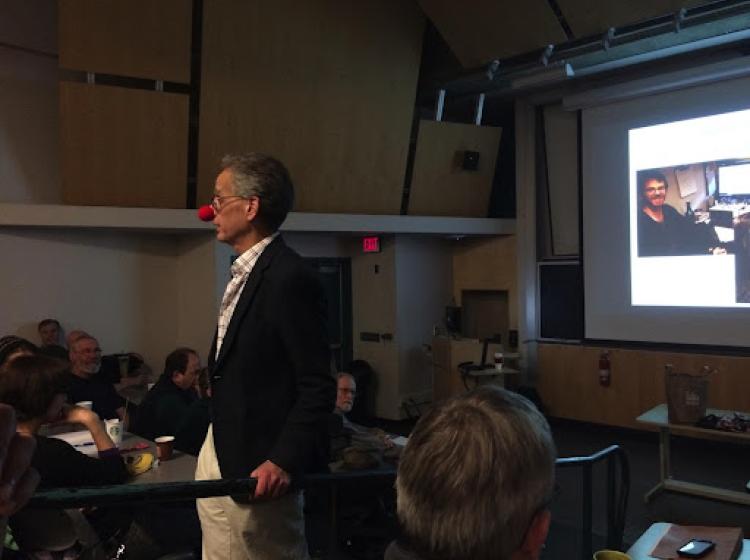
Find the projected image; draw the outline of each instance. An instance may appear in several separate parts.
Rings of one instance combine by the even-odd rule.
[[[718,234],[710,222],[703,169],[703,164],[670,168],[638,171],[637,178],[640,203],[638,218],[638,257],[720,254],[726,254],[728,244],[720,240]],[[682,193],[689,193],[687,201],[682,198]],[[672,179],[672,183],[667,179],[668,175]]]
[[[630,130],[629,138],[630,164],[631,305],[697,307],[750,307],[750,138],[744,126],[750,126],[750,110],[730,113]]]

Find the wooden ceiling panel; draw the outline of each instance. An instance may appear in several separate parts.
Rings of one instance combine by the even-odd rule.
[[[415,156],[408,211],[408,215],[487,217],[490,196],[502,130],[498,127],[480,126],[469,124],[421,120]],[[466,150],[479,152],[479,168],[472,171],[462,169],[463,154]]]
[[[584,37],[601,33],[612,27],[616,27],[634,23],[678,11],[681,7],[690,7],[705,3],[705,0],[630,0],[626,2],[619,0],[557,0],[558,4],[565,19],[570,26],[576,38]]]
[[[192,0],[59,0],[59,63],[61,68],[183,83],[190,83],[190,69],[192,22]]]
[[[425,19],[415,4],[401,0],[318,0],[309,3],[296,0],[255,0],[251,2],[214,1],[205,3],[201,95],[198,199],[205,202],[211,197],[219,158],[227,152],[260,151],[275,155],[288,166],[296,187],[295,211],[311,212],[396,214],[400,211]]]
[[[471,2],[458,2],[454,0],[418,0],[420,5],[464,67],[473,68],[489,62],[497,58],[503,58],[537,49],[567,40],[565,34],[546,0],[525,0],[521,2],[506,2],[495,0],[475,0]]]

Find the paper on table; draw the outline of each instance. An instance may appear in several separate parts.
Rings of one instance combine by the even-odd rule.
[[[90,456],[98,456],[98,450],[89,431],[85,430],[84,431],[66,432],[50,436],[50,437],[62,440],[68,443],[80,452]]]
[[[737,558],[741,550],[743,534],[742,529],[738,527],[683,526],[677,525],[672,525],[653,550],[650,555],[655,558],[666,559],[680,558],[676,551],[692,539],[705,539],[713,541],[716,545],[715,549],[706,556],[706,560],[733,560]]]

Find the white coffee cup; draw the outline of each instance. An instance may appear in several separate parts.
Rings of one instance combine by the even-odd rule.
[[[112,440],[115,445],[119,447],[122,442],[122,425],[119,419],[110,419],[105,421],[105,428],[107,433]]]
[[[91,410],[93,405],[93,401],[80,401],[75,403],[75,405],[84,408]]]
[[[495,368],[497,371],[502,371],[504,358],[502,352],[495,352],[494,354],[494,358]]]

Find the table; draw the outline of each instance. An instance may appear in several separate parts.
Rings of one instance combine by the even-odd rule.
[[[633,545],[627,552],[633,560],[649,560],[655,558],[649,555],[653,549],[665,533],[668,531],[672,524],[671,523],[653,523],[649,528]],[[743,548],[737,560],[750,560],[750,540],[744,538],[743,543]]]
[[[160,462],[159,465],[142,474],[132,478],[127,484],[146,484],[191,481],[195,479],[195,473],[197,458],[191,455],[175,450],[170,460]],[[156,444],[139,436],[129,433],[125,433],[120,448],[127,448],[132,447],[139,443],[145,443],[149,444],[149,449],[142,449],[127,453],[123,453],[123,457],[145,452],[152,452],[156,458]]]
[[[653,488],[645,494],[644,499],[647,503],[659,492],[664,490],[723,501],[745,505],[750,505],[750,494],[707,485],[679,480],[672,477],[670,459],[670,440],[671,430],[677,430],[689,434],[698,434],[740,440],[750,443],[750,433],[744,432],[727,432],[697,427],[685,424],[673,424],[668,422],[668,412],[666,404],[661,404],[637,417],[638,422],[658,427],[659,431],[660,455],[660,482]],[[731,414],[734,412],[716,409],[707,409],[707,414],[724,415]]]

